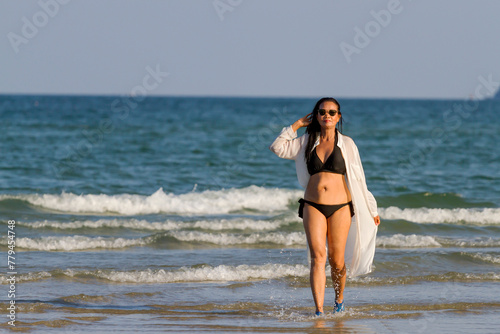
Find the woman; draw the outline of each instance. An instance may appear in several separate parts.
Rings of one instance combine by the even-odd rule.
[[[299,215],[302,219],[311,256],[310,279],[312,293],[316,308],[316,315],[322,315],[326,281],[325,268],[327,256],[331,267],[331,275],[336,295],[334,313],[344,311],[343,295],[346,279],[346,260],[349,266],[349,273],[351,277],[370,272],[373,260],[377,228],[380,223],[376,201],[372,194],[368,191],[358,149],[351,138],[343,135],[335,127],[342,119],[339,102],[333,98],[322,98],[316,103],[313,112],[299,119],[290,126],[284,128],[269,148],[281,158],[294,159],[299,182],[305,189],[304,198],[300,199]],[[299,128],[307,126],[306,134],[298,138],[296,132]]]

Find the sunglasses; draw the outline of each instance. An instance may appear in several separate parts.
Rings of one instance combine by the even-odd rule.
[[[318,112],[321,116],[324,116],[327,112],[330,116],[334,116],[339,112],[336,110],[330,110],[328,111],[324,109],[319,109]]]

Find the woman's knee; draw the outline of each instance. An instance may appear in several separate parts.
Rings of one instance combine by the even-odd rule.
[[[327,260],[326,253],[316,252],[311,252],[311,259],[312,265],[325,265]]]
[[[329,256],[329,263],[333,271],[333,269],[334,269],[338,271],[342,270],[345,266],[345,261],[342,259],[337,259],[333,256]]]

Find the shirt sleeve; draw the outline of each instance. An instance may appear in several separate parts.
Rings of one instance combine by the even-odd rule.
[[[269,147],[271,151],[281,158],[294,160],[300,152],[301,145],[301,141],[297,137],[297,133],[293,130],[291,125],[282,129],[281,133],[279,135]]]

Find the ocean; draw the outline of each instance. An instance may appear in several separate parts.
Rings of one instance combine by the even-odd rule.
[[[1,331],[18,330],[31,333],[129,332],[318,333],[334,332],[355,333],[495,333],[500,325],[500,155],[500,101],[444,100],[339,99],[344,119],[343,133],[353,138],[359,149],[369,189],[377,199],[382,223],[379,227],[373,273],[347,280],[344,313],[333,315],[334,292],[329,277],[325,299],[326,315],[316,319],[309,284],[305,234],[296,210],[303,191],[298,184],[293,161],[278,158],[267,148],[283,128],[311,111],[317,98],[257,98],[90,96],[4,96],[0,96],[0,246],[2,257]]]

